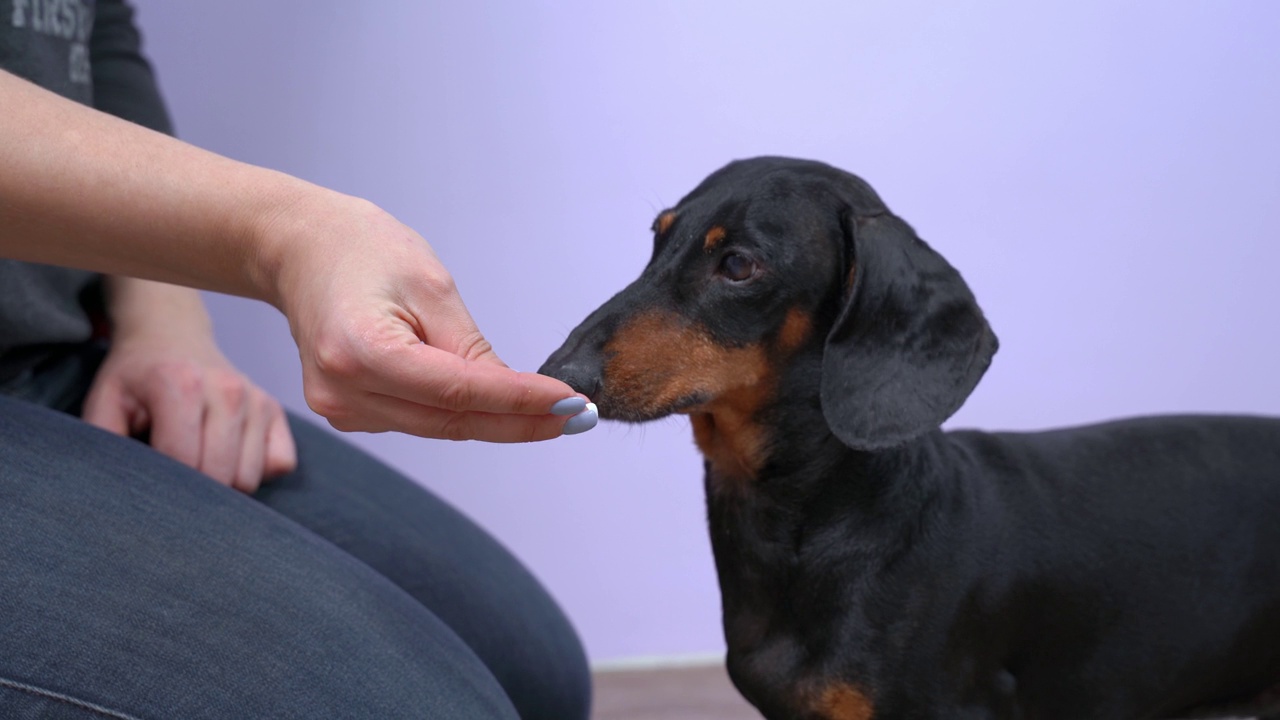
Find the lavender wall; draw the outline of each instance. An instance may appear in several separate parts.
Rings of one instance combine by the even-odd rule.
[[[1280,262],[1280,5],[1269,2],[1061,3],[767,2],[403,2],[138,0],[151,49],[183,137],[199,145],[370,198],[422,232],[452,269],[481,327],[510,365],[534,369],[577,321],[636,275],[647,257],[651,217],[728,159],[772,152],[820,158],[859,173],[966,274],[1003,342],[993,369],[952,424],[1033,429],[1139,413],[1182,411],[1280,412],[1279,266]],[[637,428],[610,426],[533,448],[454,444],[387,435],[351,438],[477,517],[531,565],[578,623],[594,660],[719,651],[718,598],[703,523],[700,466],[683,419]],[[303,409],[296,356],[283,321],[272,310],[236,299],[212,298],[220,335],[231,357],[293,408]]]

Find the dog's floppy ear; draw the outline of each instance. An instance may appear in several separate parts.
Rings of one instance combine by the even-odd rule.
[[[931,249],[906,222],[881,207],[865,215],[848,209],[842,217],[846,261],[853,264],[851,287],[845,287],[843,306],[826,340],[822,370],[821,399],[824,415],[834,434],[853,449],[869,450],[899,445],[940,425],[962,405],[985,372],[999,344],[962,276],[940,255]]]

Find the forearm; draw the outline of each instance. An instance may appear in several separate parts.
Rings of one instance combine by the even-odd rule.
[[[274,304],[288,318],[303,366],[304,393],[309,405],[339,429],[377,432],[397,430],[424,436],[523,442],[553,438],[563,434],[567,419],[552,414],[553,408],[595,416],[567,384],[542,375],[514,372],[500,361],[474,323],[448,273],[422,236],[371,204],[274,172],[230,160],[63,99],[0,71],[0,256],[148,279],[262,299]],[[109,427],[123,426],[117,412]]]
[[[163,283],[122,276],[108,276],[105,280],[107,310],[116,338],[159,331],[170,335],[177,329],[184,335],[195,333],[203,337],[212,337],[212,322],[197,290]]]
[[[280,173],[237,162],[72,102],[0,70],[0,214],[0,256],[23,260],[147,278],[277,302],[274,274],[284,250],[273,245],[264,229],[282,221],[296,208],[330,192]]]

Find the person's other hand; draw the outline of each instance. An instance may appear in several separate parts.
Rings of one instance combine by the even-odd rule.
[[[265,223],[264,241],[276,296],[272,300],[287,316],[302,359],[305,397],[310,407],[341,431],[398,431],[424,437],[511,442],[544,440],[590,429],[597,419],[593,410],[582,411],[588,400],[560,381],[534,373],[512,371],[499,359],[470,316],[449,274],[422,237],[373,204],[329,192],[300,200],[289,212]]]
[[[189,297],[199,302],[195,291],[130,279],[111,277],[111,281],[146,284],[149,299],[157,301],[156,292],[179,297],[152,311],[152,322],[118,322],[110,350],[92,385],[82,412],[83,420],[124,437],[149,432],[149,442],[155,450],[194,468],[221,483],[250,494],[265,480],[291,471],[296,465],[296,448],[284,413],[278,402],[234,368],[216,347],[202,307],[198,314],[183,311]],[[137,300],[133,319],[137,321],[142,298]]]

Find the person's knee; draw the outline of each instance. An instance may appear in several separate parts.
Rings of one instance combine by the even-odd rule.
[[[400,587],[447,624],[489,668],[524,720],[584,720],[589,716],[591,680],[583,647],[570,622],[542,585],[505,547],[472,521],[422,487],[338,437],[296,417],[290,417],[299,448],[299,472],[265,487],[257,496],[269,506],[323,536]]]
[[[587,720],[591,707],[591,678],[586,658],[581,645],[571,627],[566,623],[552,623],[542,630],[543,638],[530,638],[530,644],[542,647],[543,662],[537,663],[530,658],[521,663],[507,663],[498,679],[520,714],[522,720]]]

